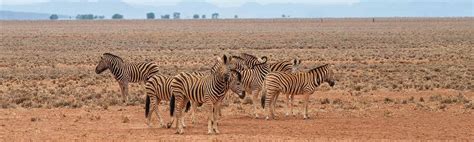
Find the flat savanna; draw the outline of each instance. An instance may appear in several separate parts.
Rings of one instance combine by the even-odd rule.
[[[147,140],[236,140],[406,140],[474,140],[474,61],[473,18],[376,18],[374,23],[371,19],[273,19],[258,20],[254,19],[218,20],[124,20],[84,21],[0,21],[0,137],[1,141],[22,140],[128,140],[132,141]],[[190,117],[186,117],[185,135],[174,135],[175,129],[159,128],[154,115],[152,127],[147,127],[144,115],[145,90],[142,84],[131,84],[129,102],[122,103],[118,84],[109,71],[99,75],[95,73],[95,68],[102,54],[107,52],[120,56],[127,62],[154,61],[160,66],[160,74],[171,75],[190,71],[208,72],[218,56],[244,53],[268,57],[270,63],[297,58],[303,60],[299,70],[303,72],[324,64],[332,64],[337,81],[334,87],[324,84],[310,98],[309,120],[303,120],[303,96],[296,96],[295,105],[296,116],[285,116],[286,107],[284,95],[280,95],[276,108],[277,120],[253,119],[252,114],[252,102],[249,97],[241,101],[233,94],[227,94],[219,127],[221,135],[207,135],[207,109],[201,107],[197,112],[197,123],[191,124]],[[163,102],[160,106],[160,113],[169,121],[168,104]],[[259,110],[260,117],[267,114]]]

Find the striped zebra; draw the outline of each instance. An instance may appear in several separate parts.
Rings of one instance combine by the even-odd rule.
[[[252,97],[252,99],[254,110],[254,117],[258,119],[258,112],[257,114],[258,104],[258,96],[262,89],[262,85],[264,81],[267,74],[271,72],[277,71],[288,72],[297,70],[301,61],[296,59],[292,61],[285,61],[274,63],[269,65],[264,62],[256,65],[254,65],[253,69],[251,69],[245,70],[241,72],[242,76],[242,87],[244,91],[243,92],[245,95],[245,92],[249,92]]]
[[[294,95],[303,94],[305,102],[304,107],[304,119],[308,119],[308,109],[309,95],[314,93],[317,87],[322,83],[327,82],[331,87],[335,85],[335,82],[333,72],[330,68],[330,65],[326,64],[315,68],[310,70],[306,72],[293,73],[279,72],[275,72],[269,73],[266,77],[262,94],[261,104],[264,109],[266,105],[268,110],[266,119],[274,118],[274,112],[275,104],[279,94],[282,93],[287,94],[288,111],[287,114],[292,113],[292,103]]]
[[[151,119],[152,113],[149,112],[155,112],[155,115],[156,114],[161,127],[165,127],[163,120],[160,115],[158,111],[159,109],[158,107],[161,101],[170,101],[170,99],[172,95],[171,87],[172,77],[163,75],[155,75],[148,79],[145,85],[146,91],[145,115],[147,119],[147,124],[150,128],[151,126]],[[189,110],[190,104],[189,102],[186,106],[186,111]],[[184,125],[184,121],[182,124]]]
[[[158,106],[161,101],[170,101],[172,95],[171,84],[173,77],[161,75],[155,75],[149,79],[146,83],[146,95],[145,112],[145,116],[147,119],[147,125],[151,127],[151,119],[152,113],[148,112],[155,112],[158,118],[159,124],[160,122],[160,127],[165,127],[163,120],[160,115],[158,111]],[[238,79],[238,74],[232,74],[231,79],[231,83],[229,83],[229,89],[233,92],[237,94],[241,92],[240,83],[237,79]],[[191,116],[193,125],[195,122],[195,114],[194,116],[195,111],[199,104],[192,104],[192,112]],[[190,102],[187,103],[185,113],[189,110],[191,106]],[[197,76],[203,76],[206,74],[197,72],[192,72]],[[184,120],[183,118],[180,123],[185,127]],[[238,97],[242,98],[245,97],[245,93]],[[171,125],[166,126],[169,128]]]
[[[199,104],[203,104],[211,109],[208,112],[208,134],[219,133],[217,126],[217,114],[220,104],[226,93],[229,88],[231,73],[241,74],[237,71],[229,68],[227,56],[224,55],[222,59],[219,59],[216,63],[211,69],[211,74],[203,76],[197,76],[190,73],[181,73],[173,78],[171,87],[172,87],[173,94],[170,105],[170,113],[172,114],[176,111],[176,120],[180,120],[182,116],[182,110],[185,104],[189,101],[193,103]],[[179,125],[180,121],[176,121],[176,127],[177,129],[176,134],[183,134],[184,132],[182,125]],[[240,79],[240,75],[238,75],[238,79]],[[171,125],[174,122],[170,122]]]
[[[104,53],[101,57],[101,59],[95,69],[96,73],[100,74],[106,70],[109,69],[112,74],[119,84],[122,94],[123,102],[127,102],[128,90],[128,83],[135,83],[144,82],[158,72],[158,65],[154,63],[150,62],[134,63],[128,63],[123,61],[123,59],[117,56],[110,53]]]

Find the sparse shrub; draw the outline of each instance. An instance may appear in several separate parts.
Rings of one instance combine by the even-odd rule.
[[[468,102],[470,103],[465,103],[464,105],[465,109],[474,109],[474,107],[472,103],[473,102]]]
[[[409,102],[406,100],[402,100],[401,104],[407,104]]]
[[[323,104],[329,104],[330,102],[331,101],[327,98],[320,100],[320,103]]]
[[[422,102],[424,102],[424,98],[422,97],[420,97],[419,101]]]
[[[446,109],[447,107],[447,105],[445,104],[441,104],[441,106],[440,104],[438,108],[441,109]]]
[[[455,103],[456,100],[452,100],[451,98],[444,98],[446,99],[442,99],[441,102],[443,104],[448,104]]]
[[[122,119],[122,123],[129,123],[130,121],[131,120],[127,117],[129,116],[123,116]]]
[[[333,100],[332,104],[342,104],[342,100],[338,98],[337,98]]]
[[[407,100],[412,103],[414,102],[414,97],[412,96]]]
[[[393,101],[393,99],[386,97],[388,98],[384,98],[384,103],[392,103]]]
[[[438,101],[442,99],[442,96],[438,94],[436,95],[434,95],[430,96],[429,101]]]
[[[36,122],[41,120],[41,119],[37,117],[33,117],[29,120],[32,122]]]

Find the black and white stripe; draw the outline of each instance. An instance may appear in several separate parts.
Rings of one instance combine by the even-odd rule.
[[[180,120],[182,116],[182,110],[185,104],[189,101],[193,104],[204,104],[208,107],[210,107],[208,114],[208,134],[219,133],[217,126],[217,111],[218,111],[220,102],[224,99],[225,94],[229,88],[231,73],[235,73],[238,74],[240,80],[240,73],[237,71],[229,69],[228,58],[224,55],[222,59],[217,61],[217,62],[211,69],[211,74],[200,76],[193,75],[192,73],[181,73],[175,76],[172,82],[172,88],[173,94],[170,105],[170,111],[172,114],[176,111],[176,120]],[[181,121],[176,121],[177,134],[180,134],[184,133],[183,127],[179,123]]]
[[[122,93],[123,101],[127,101],[128,91],[128,83],[133,83],[144,82],[154,75],[154,74],[158,73],[158,65],[152,62],[132,63],[128,63],[123,61],[123,59],[117,56],[110,53],[104,53],[101,57],[101,59],[95,69],[96,73],[99,74],[103,72],[108,69],[112,73],[119,84]]]
[[[305,119],[309,118],[308,115],[308,109],[309,95],[314,93],[317,87],[324,82],[328,82],[331,87],[334,86],[335,82],[333,75],[333,71],[330,69],[330,65],[325,65],[317,67],[306,72],[295,73],[279,72],[272,72],[267,75],[265,80],[263,93],[262,100],[262,107],[267,106],[268,111],[266,119],[273,118],[274,116],[274,111],[276,100],[280,93],[290,95],[285,98],[288,98],[289,111],[292,111],[292,104],[293,96],[299,94],[303,94],[305,100],[304,109],[304,115],[303,113]]]

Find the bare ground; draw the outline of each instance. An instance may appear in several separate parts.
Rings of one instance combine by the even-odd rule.
[[[174,135],[175,129],[159,128],[155,117],[151,128],[145,124],[144,111],[143,106],[117,106],[106,108],[93,108],[71,109],[60,108],[48,109],[0,109],[0,138],[4,140],[128,140],[132,141],[139,140],[177,140],[181,141],[190,140],[238,140],[319,140],[323,141],[336,140],[474,140],[474,115],[471,109],[467,109],[461,104],[449,104],[444,110],[428,104],[438,104],[434,102],[430,102],[426,94],[433,94],[433,92],[409,93],[397,95],[387,93],[369,96],[356,96],[344,95],[339,92],[330,92],[323,95],[312,96],[310,108],[311,120],[303,120],[300,112],[302,108],[301,101],[297,101],[296,116],[284,116],[285,107],[277,107],[278,116],[276,120],[255,119],[250,116],[251,104],[244,105],[243,109],[238,109],[237,104],[233,103],[226,107],[219,128],[222,134],[216,135],[207,135],[207,126],[204,108],[197,113],[197,124],[191,124],[188,117],[186,121],[185,135]],[[330,100],[354,101],[350,98],[358,100],[374,100],[369,107],[360,106],[350,109],[343,107],[339,108],[336,103],[321,104],[317,99],[326,98]],[[416,98],[413,103],[400,104],[383,101],[388,96],[395,100],[410,96]],[[167,106],[162,104],[161,114],[168,120]],[[425,96],[426,102],[420,102],[419,98]],[[454,94],[454,91],[441,92],[445,94]],[[464,94],[469,98],[473,97],[472,93]],[[425,108],[418,105],[424,104]],[[284,105],[281,101],[279,106]]]

